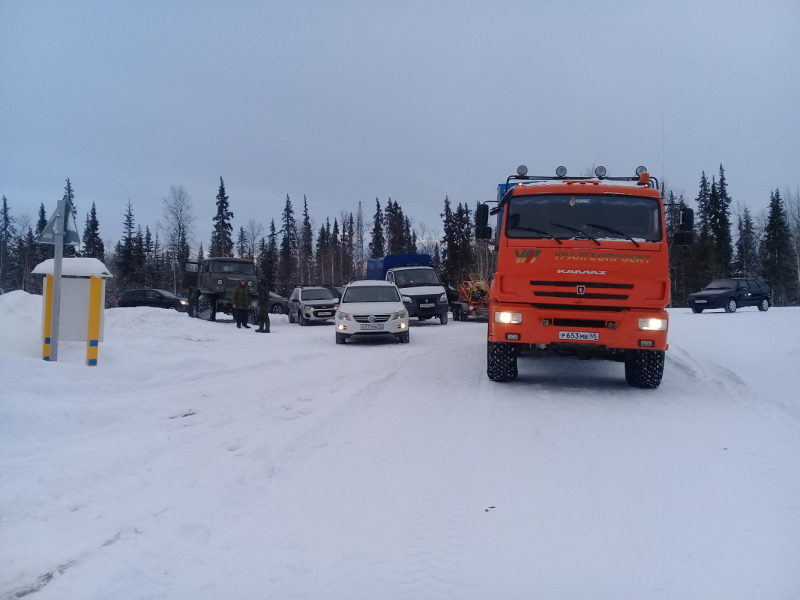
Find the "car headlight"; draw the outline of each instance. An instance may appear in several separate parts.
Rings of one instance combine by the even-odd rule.
[[[402,299],[403,303],[409,304],[413,303],[412,302],[411,298],[407,296],[403,296]]]
[[[404,309],[404,310],[396,312],[392,314],[392,320],[402,319],[407,317],[408,316],[408,312]]]
[[[339,311],[338,313],[337,311],[336,317],[341,320],[352,320],[350,314],[343,312]]]
[[[447,301],[447,295],[446,293],[442,293],[439,298],[439,302],[442,303],[446,303]]]
[[[188,301],[184,300],[180,300],[180,304],[183,305],[188,305]]]
[[[650,331],[666,331],[667,327],[667,319],[647,318],[640,318],[638,321],[638,326],[639,330]]]
[[[494,313],[494,320],[496,323],[509,324],[518,324],[522,322],[522,313],[502,312],[498,311]]]

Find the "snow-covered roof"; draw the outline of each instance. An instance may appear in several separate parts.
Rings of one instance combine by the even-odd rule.
[[[109,278],[113,277],[105,265],[99,260],[95,258],[64,258],[62,261],[62,276],[85,277],[93,276],[98,277]],[[36,266],[31,274],[54,275],[54,259],[48,259]]]

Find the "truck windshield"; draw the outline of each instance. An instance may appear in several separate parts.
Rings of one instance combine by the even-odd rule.
[[[396,290],[393,286],[357,286],[348,288],[342,301],[344,303],[379,302],[400,302],[399,296]]]
[[[213,262],[213,272],[218,273],[227,273],[246,274],[250,275],[254,274],[254,266],[252,263],[224,262]]]
[[[638,197],[582,194],[570,195],[538,195],[515,197],[508,202],[505,234],[509,238],[545,238],[624,239],[640,241],[656,242],[662,240],[660,206],[658,199]]]
[[[395,283],[399,288],[416,286],[437,285],[442,285],[435,271],[431,268],[420,268],[418,269],[411,269],[396,271],[394,273],[395,279]]]

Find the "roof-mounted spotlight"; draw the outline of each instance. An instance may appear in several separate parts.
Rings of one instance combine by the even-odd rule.
[[[595,175],[599,178],[601,178],[605,177],[607,172],[605,167],[603,166],[597,166],[595,170]]]
[[[527,174],[528,170],[526,166],[524,165],[520,165],[517,169],[517,173],[520,177],[524,177]]]
[[[635,172],[636,176],[641,176],[642,173],[647,172],[647,168],[644,166],[640,166],[638,167],[637,167]]]
[[[566,176],[567,172],[567,168],[563,166],[559,166],[556,171],[556,175],[560,178],[562,178]]]

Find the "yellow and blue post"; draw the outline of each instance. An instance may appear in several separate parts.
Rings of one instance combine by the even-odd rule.
[[[90,299],[88,327],[87,362],[87,366],[96,366],[97,362],[99,341],[101,312],[103,307],[102,299],[102,285],[103,281],[101,277],[91,276],[90,291]]]
[[[42,359],[46,361],[50,361],[50,351],[52,316],[52,312],[54,280],[53,275],[46,275],[44,298],[44,306],[43,349]]]

